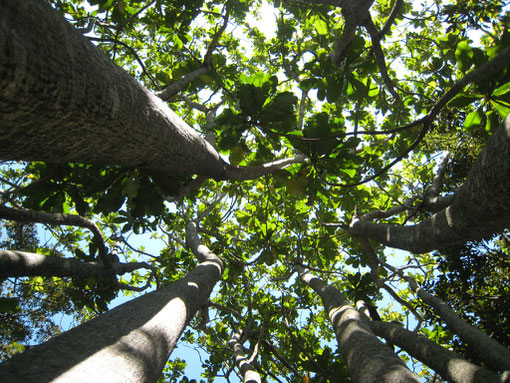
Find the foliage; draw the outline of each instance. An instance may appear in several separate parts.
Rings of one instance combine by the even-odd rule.
[[[508,238],[504,234],[489,243],[469,243],[461,247],[448,249],[439,254],[439,269],[441,273],[433,285],[433,289],[439,297],[443,299],[465,320],[481,329],[502,344],[508,347],[510,346],[510,332],[509,319],[505,313],[509,312],[510,302],[509,285]],[[480,363],[480,358],[477,352],[456,338],[454,343],[457,349],[475,362]]]
[[[346,24],[340,9],[312,1],[178,0],[50,0],[51,4],[110,58],[155,93],[178,84],[178,80],[205,67],[207,72],[187,82],[167,103],[202,135],[213,133],[219,153],[233,165],[254,166],[304,153],[308,159],[251,181],[206,181],[183,196],[178,195],[192,179],[141,170],[83,164],[24,163],[1,168],[2,204],[37,211],[81,215],[94,221],[101,229],[112,258],[149,261],[156,269],[161,286],[184,276],[196,263],[184,242],[186,216],[196,216],[211,208],[200,223],[202,242],[226,261],[226,270],[211,299],[208,318],[194,318],[195,329],[186,330],[182,341],[207,351],[202,378],[210,382],[233,374],[233,363],[227,343],[233,330],[247,329],[243,344],[251,351],[258,348],[257,366],[264,380],[283,382],[347,382],[350,378],[336,348],[334,336],[318,297],[298,280],[293,266],[300,263],[341,289],[352,302],[362,299],[379,307],[383,319],[399,321],[408,328],[428,312],[396,274],[374,262],[347,229],[354,216],[399,205],[407,207],[383,222],[396,224],[417,223],[430,215],[422,209],[423,197],[435,177],[440,157],[451,152],[443,191],[450,194],[464,181],[473,161],[502,118],[510,113],[510,71],[506,68],[478,76],[446,99],[442,99],[467,74],[477,70],[510,45],[509,20],[503,1],[433,1],[420,5],[410,1],[376,1],[369,11],[378,35],[376,40],[368,28],[359,26],[342,62],[335,66],[329,59]],[[374,243],[377,259],[408,270],[420,283],[426,283],[467,319],[509,347],[508,326],[499,313],[508,312],[507,243],[482,251],[474,245],[433,255],[394,255]],[[43,280],[37,277],[2,285],[2,333],[12,333],[1,356],[8,357],[26,344],[60,331],[49,318],[60,311],[82,318],[104,311],[119,291],[105,280]],[[55,238],[51,244],[34,244],[34,228],[26,232],[28,239],[17,238],[28,226],[9,233],[1,247],[13,249],[12,240],[24,251],[51,251],[87,261],[99,260],[99,252],[87,230],[67,227],[49,228]],[[472,356],[435,318],[421,332],[438,342]],[[191,382],[200,377],[185,375],[185,362],[174,358],[165,369],[160,382]],[[136,271],[129,282],[140,287],[148,276]],[[145,248],[130,242],[136,234],[144,234]],[[20,319],[37,305],[37,317]],[[396,305],[386,294],[390,290],[401,300]],[[151,248],[155,241],[163,242],[161,251]],[[35,328],[43,328],[41,337],[34,340]],[[422,375],[431,374],[421,365]]]

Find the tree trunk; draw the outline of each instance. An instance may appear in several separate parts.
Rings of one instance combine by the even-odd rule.
[[[66,22],[64,17],[42,0],[1,0],[0,5],[0,93],[0,158],[4,160],[37,160],[53,162],[73,162],[107,164],[153,169],[175,175],[198,174],[219,179],[224,177],[225,163],[214,149],[160,100],[112,62],[83,36]]]
[[[333,326],[337,339],[339,350],[349,370],[352,381],[356,383],[403,383],[411,382],[415,383],[419,381],[407,368],[400,358],[393,353],[390,348],[381,342],[370,330],[368,319],[351,306],[343,294],[335,287],[327,284],[322,280],[307,273],[300,273],[301,279],[315,291],[321,298],[326,311]]]
[[[79,278],[100,277],[110,277],[112,272],[117,275],[121,275],[142,268],[149,268],[149,265],[143,262],[123,263],[111,263],[111,270],[106,270],[104,265],[99,262],[85,262],[73,258],[69,258],[17,251],[0,250],[0,277],[47,276]]]
[[[398,248],[418,253],[423,253],[472,240],[477,240],[501,231],[510,226],[510,156],[510,117],[507,117],[489,139],[485,147],[475,162],[466,181],[456,194],[451,205],[419,224],[411,226],[399,226],[375,223],[363,220],[358,220],[352,224],[350,231],[352,235],[363,234],[373,240],[393,248]]]
[[[229,346],[233,349],[234,353],[235,361],[241,374],[243,378],[243,383],[261,383],[261,378],[258,372],[252,367],[250,362],[245,355],[244,347],[240,343],[241,336],[241,332],[238,330],[228,342]]]
[[[199,308],[206,304],[212,289],[221,276],[221,268],[218,263],[206,261],[200,264],[184,278],[169,285],[128,302],[100,316],[27,351],[0,365],[0,381],[5,383],[82,382],[112,382],[125,383],[156,382],[171,352],[184,329]]]
[[[446,349],[427,338],[405,329],[398,324],[376,321],[371,321],[369,325],[376,335],[403,349],[412,356],[431,368],[449,382],[460,383],[499,383],[501,381],[497,374],[469,362],[455,353]]]
[[[411,287],[422,300],[431,307],[438,316],[445,322],[449,329],[459,336],[463,341],[467,343],[479,352],[480,357],[490,366],[498,370],[510,370],[510,351],[504,347],[495,340],[485,334],[477,328],[469,324],[463,320],[450,308],[446,302],[434,296],[427,293],[423,288],[419,288],[416,283],[410,283]],[[410,282],[409,278],[405,279]]]

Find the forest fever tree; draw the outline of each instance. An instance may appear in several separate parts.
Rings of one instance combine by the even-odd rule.
[[[0,1],[0,236],[0,326],[2,337],[0,375],[1,382],[189,382],[193,380],[263,382],[510,382],[510,116],[510,15],[505,1],[307,0],[23,0]],[[185,361],[170,358],[178,340],[206,351],[201,375],[185,376]],[[64,333],[53,317],[63,312],[82,324]],[[112,309],[107,306],[123,290],[132,299]],[[131,242],[135,234],[145,234],[143,248]]]

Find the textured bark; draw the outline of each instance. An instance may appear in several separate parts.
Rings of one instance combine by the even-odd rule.
[[[348,49],[355,35],[357,27],[364,24],[370,17],[369,10],[375,0],[339,0],[339,4],[341,8],[344,19],[344,26],[341,37],[336,41],[334,51],[332,54],[330,59],[333,64],[337,64],[345,58]]]
[[[463,341],[467,343],[479,352],[480,357],[490,366],[498,370],[510,370],[510,351],[475,327],[467,323],[458,316],[445,302],[438,298],[429,294],[423,288],[417,288],[416,284],[411,283],[411,287],[416,290],[417,295],[427,304],[434,309],[434,312],[447,324],[448,328],[460,337]]]
[[[244,167],[229,165],[226,171],[226,178],[230,180],[240,180],[240,181],[253,179],[258,178],[264,175],[270,174],[278,170],[284,169],[289,166],[293,164],[302,163],[308,159],[304,155],[300,154],[293,158],[277,160],[273,162],[264,164],[259,166],[250,166]]]
[[[477,240],[501,231],[510,226],[510,159],[510,117],[507,118],[490,138],[485,147],[475,162],[466,181],[455,195],[453,202],[445,209],[435,214],[430,218],[416,225],[410,226],[399,226],[374,223],[363,220],[359,220],[353,223],[350,230],[352,235],[363,234],[369,238],[385,245],[418,253],[423,253],[472,240]]]
[[[219,179],[224,177],[225,163],[214,149],[159,99],[112,62],[43,0],[2,0],[0,6],[0,157],[4,160],[39,160],[53,162],[72,162],[110,164],[159,170],[173,175],[198,174]]]
[[[380,341],[373,333],[370,328],[368,319],[351,306],[343,294],[335,287],[327,284],[320,279],[309,274],[300,273],[301,279],[313,289],[321,298],[326,311],[333,326],[337,339],[339,350],[349,370],[352,381],[362,383],[389,383],[420,382],[417,378],[410,372],[400,358],[393,353],[391,349]]]
[[[115,275],[121,275],[142,268],[150,269],[149,265],[143,262],[123,263],[111,263],[111,269],[107,271],[102,263],[98,262],[85,262],[77,259],[16,251],[4,250],[0,250],[0,277],[46,276],[79,278],[100,277],[110,277],[112,271]]]
[[[191,271],[186,277],[169,285],[128,302],[100,316],[27,351],[0,365],[0,381],[7,383],[29,383],[60,382],[64,383],[113,382],[123,383],[156,382],[169,356],[184,329],[197,310],[206,303],[213,287],[221,275],[221,269],[216,262],[204,262]]]
[[[403,349],[412,356],[431,368],[449,382],[462,383],[499,383],[502,381],[498,375],[493,372],[471,363],[453,352],[448,350],[427,338],[405,329],[401,325],[397,324],[377,321],[371,321],[370,326],[373,332],[393,344]]]
[[[159,97],[163,100],[169,100],[179,93],[185,88],[193,81],[208,72],[208,68],[205,66],[203,66],[187,74],[180,79],[168,86],[162,91],[157,93],[158,97]]]
[[[94,242],[98,250],[99,254],[104,266],[109,267],[111,263],[107,255],[107,251],[103,236],[100,230],[95,223],[83,217],[76,215],[57,213],[51,213],[28,210],[20,208],[15,209],[4,206],[0,206],[0,218],[20,222],[40,223],[54,225],[64,225],[81,227],[86,228],[91,231],[94,237]]]
[[[241,334],[240,332],[236,332],[233,336],[228,342],[229,346],[233,349],[236,363],[243,378],[243,383],[261,383],[261,378],[258,372],[254,370],[250,363],[245,356],[245,352],[244,347],[240,344]]]

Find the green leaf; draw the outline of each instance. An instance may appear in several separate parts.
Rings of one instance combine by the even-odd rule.
[[[356,174],[356,170],[354,169],[344,168],[346,169],[341,169],[342,172],[346,174],[351,178],[353,178]]]
[[[483,123],[482,122],[484,115],[481,111],[477,110],[468,114],[463,124],[463,127],[469,130],[473,129],[474,127],[479,126]]]
[[[465,72],[471,67],[472,63],[473,56],[473,52],[467,41],[463,40],[458,44],[455,52],[455,56],[457,61],[459,65],[459,69],[463,72]]]
[[[463,108],[469,105],[480,97],[464,95],[460,94],[453,98],[448,104],[448,106],[454,107]]]
[[[315,29],[319,35],[324,35],[328,34],[328,31],[327,24],[322,18],[317,15],[314,15],[311,19]]]
[[[508,103],[497,100],[490,100],[490,103],[495,110],[496,110],[502,119],[506,118],[510,113],[510,106]]]
[[[495,97],[503,95],[508,93],[509,91],[510,93],[510,82],[508,82],[499,87],[493,92],[492,92],[491,96]]]
[[[17,298],[12,298],[0,297],[0,313],[16,313],[21,311],[20,307],[19,306],[19,302]]]

